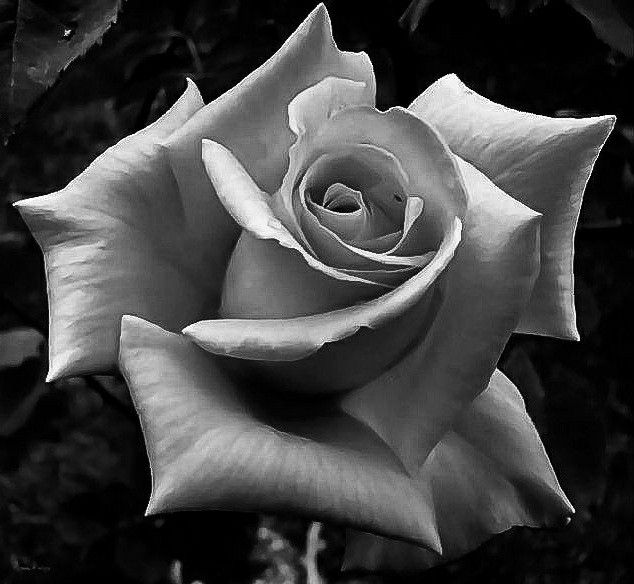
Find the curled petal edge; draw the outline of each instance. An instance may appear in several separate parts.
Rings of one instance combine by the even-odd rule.
[[[363,327],[375,329],[395,318],[416,304],[428,290],[450,262],[460,242],[463,223],[456,217],[450,229],[446,234],[433,260],[418,273],[397,288],[363,304],[321,314],[287,319],[223,319],[199,321],[185,328],[182,332],[202,348],[214,354],[258,361],[295,361],[311,355],[327,343],[335,342],[353,335]]]
[[[373,285],[380,289],[389,287],[379,283],[349,274],[326,265],[310,254],[297,240],[276,215],[271,206],[272,198],[258,187],[246,170],[228,148],[211,140],[203,139],[202,144],[202,155],[206,172],[216,191],[219,199],[226,210],[240,226],[259,239],[271,239],[277,241],[280,245],[301,255],[310,267],[333,278]]]

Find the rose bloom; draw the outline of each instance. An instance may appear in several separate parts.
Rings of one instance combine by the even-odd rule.
[[[576,339],[572,272],[573,238],[585,185],[615,118],[555,119],[511,110],[477,95],[453,75],[442,77],[406,108],[375,109],[375,77],[367,54],[340,51],[334,43],[327,10],[320,4],[268,62],[207,106],[192,81],[174,106],[155,123],[109,148],[62,191],[18,203],[18,208],[44,251],[50,310],[50,379],[121,369],[141,420],[152,471],[152,492],[147,513],[213,509],[295,514],[348,526],[345,567],[417,570],[465,554],[490,536],[516,525],[549,526],[565,524],[574,511],[562,490],[518,390],[495,366],[512,332]]]

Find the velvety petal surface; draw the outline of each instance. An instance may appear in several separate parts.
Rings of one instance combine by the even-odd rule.
[[[201,143],[203,139],[210,139],[223,144],[232,151],[261,189],[269,193],[276,192],[288,165],[288,150],[294,139],[288,123],[288,105],[300,92],[329,76],[347,78],[362,90],[364,103],[374,103],[375,81],[371,62],[365,53],[341,52],[334,43],[329,16],[324,5],[320,3],[273,56],[236,86],[206,106],[164,143],[186,204],[185,211],[189,224],[206,233],[210,247],[215,246],[215,259],[219,264],[226,265],[231,247],[237,239],[239,230],[218,201],[206,175],[201,156]],[[219,245],[217,241],[231,241],[230,245]]]
[[[207,263],[196,236],[186,225],[182,202],[169,164],[158,144],[190,118],[204,103],[194,83],[189,82],[186,92],[162,118],[138,133],[126,138],[102,154],[82,173],[59,192],[18,202],[16,206],[43,250],[46,270],[50,318],[49,329],[50,380],[65,376],[113,370],[116,366],[121,314],[128,312],[148,317],[168,328],[179,330],[186,323],[204,314],[203,307],[210,288],[219,287],[224,274],[214,272]]]
[[[257,381],[242,385],[222,370],[216,358],[197,347],[183,336],[171,333],[141,319],[125,316],[122,321],[120,364],[141,420],[152,472],[152,493],[147,513],[204,509],[217,509],[279,513],[293,513],[344,524],[409,541],[440,551],[432,510],[419,495],[415,484],[388,448],[367,427],[339,412],[313,405],[285,419],[279,416],[293,410],[287,399],[281,402]]]
[[[584,191],[594,164],[615,122],[613,115],[582,119],[553,118],[516,111],[492,102],[469,89],[454,75],[448,75],[435,82],[410,105],[409,110],[434,125],[446,140],[453,151],[479,169],[504,191],[529,207],[543,214],[541,237],[541,265],[540,274],[525,314],[519,324],[518,331],[574,339],[578,338],[575,317],[573,275],[573,240]]]
[[[421,331],[436,300],[433,294],[429,294],[435,281],[450,262],[460,241],[462,223],[456,218],[452,230],[448,232],[433,259],[421,270],[398,287],[376,298],[335,310],[290,318],[223,318],[196,322],[182,331],[204,349],[218,355],[263,362],[280,384],[279,388],[295,391],[329,391],[347,389],[375,376],[397,359]],[[279,306],[281,310],[286,310],[279,299],[262,300],[262,307]],[[262,274],[275,274],[279,282],[282,273],[270,271],[273,266],[270,262],[261,269]],[[290,288],[284,297],[292,305],[298,292]],[[257,289],[256,296],[266,294],[265,289]],[[245,306],[235,306],[244,315]],[[256,305],[257,301],[247,305],[247,310]],[[372,363],[367,362],[367,355],[372,355]],[[325,292],[318,289],[313,295]],[[283,290],[279,284],[274,290]],[[241,273],[250,273],[242,268]],[[284,277],[288,278],[288,269]],[[305,358],[314,356],[314,360]]]
[[[539,269],[539,231],[540,215],[504,193],[469,163],[459,160],[468,195],[468,206],[462,242],[440,285],[441,303],[433,322],[415,348],[394,367],[367,385],[348,394],[344,400],[344,409],[370,426],[391,446],[411,472],[415,473],[461,411],[486,388],[501,353],[525,308]]]
[[[433,449],[415,476],[422,495],[435,510],[435,518],[443,549],[442,556],[414,545],[349,530],[344,568],[408,570],[423,569],[458,557],[472,550],[493,535],[515,526],[546,527],[564,525],[574,511],[559,485],[553,469],[535,428],[527,413],[520,393],[504,374],[496,369],[486,390],[460,414],[452,428]]]

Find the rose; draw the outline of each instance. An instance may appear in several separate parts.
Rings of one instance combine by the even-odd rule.
[[[327,12],[321,4],[270,60],[226,94],[206,106],[192,81],[176,104],[157,122],[111,147],[62,191],[17,204],[44,252],[50,305],[50,378],[113,370],[119,362],[140,416],[152,469],[152,494],[147,512],[211,508],[296,513],[346,524],[350,529],[346,565],[369,568],[426,566],[465,553],[491,535],[515,525],[552,525],[573,514],[517,390],[495,365],[513,330],[575,339],[572,267],[573,236],[585,184],[614,118],[550,119],[500,107],[469,90],[453,75],[438,80],[409,107],[380,112],[374,109],[374,75],[366,54],[340,52],[333,43]]]

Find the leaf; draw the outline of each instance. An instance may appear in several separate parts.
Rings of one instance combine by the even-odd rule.
[[[21,365],[26,361],[30,359],[38,358],[43,340],[42,334],[31,328],[22,327],[0,332],[0,370],[7,368],[17,367]]]
[[[44,341],[43,335],[34,329],[24,327],[20,327],[0,332],[0,437],[8,436],[20,429],[27,421],[45,390],[45,386],[42,381],[44,369],[41,351]]]
[[[630,0],[567,0],[572,7],[589,20],[597,37],[618,51],[629,57],[634,57],[634,8]]]
[[[116,19],[123,0],[19,0],[0,0],[0,138],[6,138],[25,115],[30,107],[56,80],[60,72],[102,38],[104,34]]]
[[[416,30],[421,20],[433,2],[433,0],[412,0],[405,11],[400,18],[399,21],[400,26],[407,29],[411,34]]]

